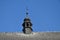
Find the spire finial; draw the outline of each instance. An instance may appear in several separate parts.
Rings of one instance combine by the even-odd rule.
[[[28,17],[28,8],[26,8],[26,17]]]

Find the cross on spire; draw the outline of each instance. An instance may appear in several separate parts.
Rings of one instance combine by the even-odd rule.
[[[26,8],[26,17],[28,17],[28,8]]]

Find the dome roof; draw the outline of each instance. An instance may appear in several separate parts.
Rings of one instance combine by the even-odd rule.
[[[24,21],[30,21],[30,19],[29,18],[25,18]]]

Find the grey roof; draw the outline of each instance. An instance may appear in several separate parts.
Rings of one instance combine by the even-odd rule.
[[[30,34],[24,34],[20,32],[0,32],[0,40],[60,40],[60,32],[34,32]]]

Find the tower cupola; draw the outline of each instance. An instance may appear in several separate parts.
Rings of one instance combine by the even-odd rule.
[[[32,24],[30,18],[28,16],[28,12],[26,12],[26,18],[24,18],[24,21],[22,25],[23,27],[23,33],[28,34],[32,33]]]

